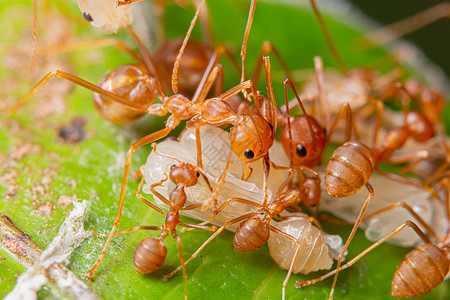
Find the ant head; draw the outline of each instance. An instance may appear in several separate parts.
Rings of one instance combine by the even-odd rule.
[[[429,140],[434,134],[433,124],[425,117],[425,115],[418,111],[410,111],[405,114],[405,125],[409,133],[416,141],[421,142],[425,142]]]
[[[170,169],[169,176],[170,180],[174,182],[176,184],[183,184],[187,187],[193,186],[197,184],[200,174],[196,167],[188,163],[183,163],[183,162],[179,165],[172,165]]]
[[[231,147],[241,161],[246,162],[254,161],[266,155],[273,143],[274,137],[273,139],[272,128],[266,120],[259,114],[256,113],[252,115],[242,115],[238,121],[230,130],[230,137]]]
[[[292,151],[291,156],[293,161],[292,162],[293,166],[306,166],[310,167],[316,164],[321,160],[322,154],[326,146],[326,137],[324,131],[318,122],[313,118],[302,115],[295,118],[291,123],[291,127],[292,141],[290,141],[289,132],[289,126],[284,126],[282,127],[280,136],[283,147],[288,154]],[[308,124],[308,118],[311,125],[311,130]]]

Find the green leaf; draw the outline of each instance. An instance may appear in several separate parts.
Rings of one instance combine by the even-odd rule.
[[[0,212],[7,215],[43,248],[49,244],[72,207],[57,200],[62,196],[74,196],[91,201],[85,227],[106,234],[112,226],[116,213],[125,154],[131,142],[164,126],[161,118],[149,116],[133,125],[119,127],[102,120],[92,105],[92,93],[79,87],[65,91],[59,89],[64,80],[55,79],[38,93],[15,116],[10,117],[6,107],[24,95],[41,76],[55,68],[60,68],[96,84],[109,69],[132,61],[127,55],[111,48],[91,49],[50,57],[60,63],[55,66],[39,66],[36,78],[29,75],[29,63],[32,11],[31,1],[17,0],[12,4],[0,4],[0,26],[4,43],[0,50],[1,57],[8,62],[0,73],[1,94],[0,113]],[[187,266],[188,280],[188,294],[191,299],[213,298],[218,299],[280,299],[282,283],[287,271],[280,270],[270,257],[266,246],[252,253],[240,253],[233,249],[232,232],[225,232],[208,245],[199,256]],[[248,48],[248,71],[252,66],[263,41],[269,40],[276,45],[292,69],[313,69],[313,56],[322,55],[326,67],[337,67],[310,7],[259,1]],[[157,232],[139,232],[114,237],[103,262],[89,286],[105,299],[163,299],[182,298],[184,294],[183,279],[181,272],[167,282],[161,280],[162,276],[180,264],[176,244],[171,238],[167,238],[168,255],[165,265],[158,271],[149,275],[140,275],[135,272],[132,261],[134,248],[146,236],[157,236]],[[390,297],[390,283],[397,264],[411,250],[384,244],[349,269],[340,274],[335,295],[337,299],[368,299],[385,299]],[[248,13],[248,1],[208,0],[215,43],[225,44],[238,56]],[[41,19],[40,40],[60,29],[64,32],[59,41],[98,38],[104,36],[84,22],[74,3],[55,1],[47,11],[41,10],[41,16],[52,16]],[[342,16],[325,19],[348,66],[373,66],[388,53],[379,48],[364,52],[358,51],[355,42],[364,26]],[[137,182],[132,180],[128,184],[120,230],[139,225],[161,225],[164,219],[156,212],[148,208],[135,197]],[[74,252],[69,268],[80,277],[93,266],[102,249],[106,238],[90,237]],[[287,288],[287,298],[323,299],[327,297],[331,284],[331,279],[300,290],[295,289],[294,281],[315,278],[323,273],[292,276]],[[4,296],[14,287],[17,277],[26,269],[4,250],[0,250],[0,295]],[[168,7],[166,33],[168,37],[179,37],[184,35],[193,13],[192,8]],[[58,130],[77,116],[86,118],[88,138],[77,144],[67,144],[57,140]],[[191,231],[182,235],[184,257],[188,257],[209,237],[210,233]],[[359,231],[350,247],[348,257],[353,258],[370,244]],[[225,72],[225,87],[231,87],[239,83],[239,76],[224,58]],[[423,299],[450,299],[449,284],[446,282]],[[283,102],[280,66],[272,59],[278,101]],[[145,161],[151,148],[143,147],[134,156],[132,170],[137,170]],[[52,113],[47,118],[43,116],[52,95],[60,98],[50,103],[53,108],[62,103],[68,106],[62,114]],[[347,236],[351,227],[324,224],[327,232]],[[60,298],[52,289],[40,291],[39,298]],[[117,37],[132,42],[123,31]],[[44,213],[46,207],[52,209],[49,214]],[[265,89],[261,79],[260,90]]]

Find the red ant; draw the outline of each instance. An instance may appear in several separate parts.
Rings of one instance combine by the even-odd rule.
[[[398,207],[403,207],[421,224],[436,242],[434,244],[414,222],[407,221],[373,244],[347,263],[324,275],[316,279],[303,282],[297,282],[296,285],[299,288],[325,279],[351,266],[368,253],[375,248],[400,232],[407,227],[412,228],[426,244],[408,253],[398,266],[393,276],[391,291],[393,297],[406,298],[414,298],[428,294],[435,288],[441,284],[450,271],[450,261],[448,257],[450,250],[450,231],[447,231],[446,235],[442,237],[437,236],[430,226],[405,203],[400,202],[379,210],[364,218],[366,220],[376,215]],[[443,189],[445,194],[446,199],[445,204],[447,227],[450,227],[450,198],[449,193],[450,181],[448,177],[444,177],[436,184],[436,191]]]

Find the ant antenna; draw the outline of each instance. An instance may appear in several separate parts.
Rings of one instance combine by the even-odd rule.
[[[200,12],[206,0],[202,0],[198,7],[192,20],[190,26],[184,39],[181,47],[177,56],[172,73],[172,89],[175,94],[179,93],[178,92],[178,75],[180,64],[181,59],[183,55],[191,34],[198,18],[200,14]]]

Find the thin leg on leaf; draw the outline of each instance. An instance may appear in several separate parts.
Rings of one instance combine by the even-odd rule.
[[[333,296],[337,281],[339,269],[342,261],[350,243],[352,240],[359,226],[370,203],[370,202],[374,195],[374,191],[372,186],[368,183],[365,184],[369,194],[368,197],[365,201],[356,220],[351,232],[347,240],[343,250],[340,254],[338,258],[337,265],[336,269],[337,269],[336,273],[334,277],[332,286],[329,298],[330,300],[334,297]]]
[[[141,56],[137,52],[127,45],[120,40],[115,38],[101,38],[103,39],[80,41],[71,42],[52,44],[38,47],[38,52],[41,54],[71,52],[85,50],[90,50],[94,48],[100,48],[107,47],[111,46],[116,48],[127,53],[135,59],[140,62],[144,62]]]
[[[258,214],[256,213],[250,213],[234,219],[228,222],[221,227],[203,243],[191,257],[187,260],[186,260],[184,265],[186,265],[200,253],[204,248],[210,242],[216,237],[225,229],[230,226],[236,223],[252,217]],[[179,266],[175,270],[168,274],[164,276],[163,277],[164,280],[168,280],[170,278],[178,271],[183,267]]]
[[[165,128],[140,139],[132,144],[129,148],[126,159],[123,173],[121,189],[117,214],[113,227],[105,244],[101,254],[93,267],[90,271],[86,273],[85,277],[88,279],[92,279],[92,276],[99,266],[103,258],[107,251],[107,249],[112,238],[120,223],[125,194],[126,187],[132,159],[132,154],[140,147],[147,144],[164,137],[168,135],[173,128]]]
[[[56,70],[50,72],[45,76],[31,89],[29,93],[16,104],[14,106],[11,110],[11,114],[13,114],[24,104],[29,100],[31,96],[35,94],[45,83],[53,77],[62,78],[70,81],[76,84],[84,87],[94,92],[105,96],[117,102],[129,107],[143,112],[147,112],[147,109],[136,103],[130,101],[124,98],[105,90],[80,78],[62,71]]]
[[[422,239],[426,243],[431,243],[431,242],[422,231],[416,224],[410,221],[407,221],[401,225],[388,234],[384,237],[370,246],[354,258],[347,263],[343,265],[338,269],[338,268],[318,278],[304,282],[300,281],[296,281],[296,287],[299,288],[310,285],[323,280],[335,274],[339,271],[341,271],[350,267],[360,259],[367,254],[372,250],[381,244],[397,234],[401,231],[406,227],[411,227]]]
[[[292,273],[295,265],[295,263],[298,257],[299,251],[301,245],[299,241],[295,238],[288,234],[270,225],[269,227],[271,231],[291,240],[297,246],[293,256],[291,264],[285,279],[283,283],[282,290],[282,299],[284,300],[285,298],[285,292],[287,284]]]
[[[162,226],[138,226],[128,229],[114,233],[114,236],[116,236],[120,235],[137,231],[142,230],[162,230]],[[92,235],[93,235],[101,237],[106,237],[110,235],[108,234],[100,234],[94,231],[93,230]]]
[[[184,284],[185,294],[185,299],[187,299],[187,275],[185,267],[185,263],[183,254],[182,247],[181,239],[179,235],[178,236],[175,229],[173,230],[172,231],[172,235],[175,240],[176,240],[179,254],[180,259],[180,263],[183,273]]]

